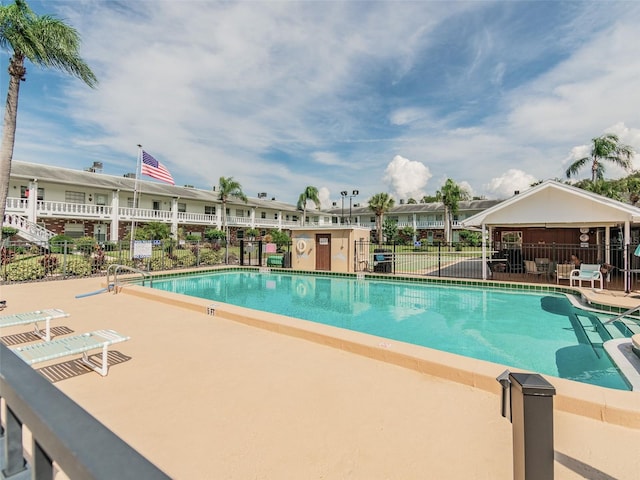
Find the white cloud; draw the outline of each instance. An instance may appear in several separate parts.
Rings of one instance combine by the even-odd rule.
[[[153,2],[105,2],[101,0],[55,0],[41,4],[76,27],[83,37],[81,53],[101,80],[96,91],[58,73],[46,77],[30,65],[21,93],[15,159],[84,169],[94,160],[104,162],[106,173],[120,174],[132,171],[138,142],[169,167],[178,182],[209,188],[223,175],[236,178],[248,194],[262,191],[294,204],[305,185],[323,185],[331,192],[358,188],[364,198],[383,190],[386,182],[398,198],[423,195],[431,175],[466,180],[479,195],[496,195],[495,176],[514,168],[541,179],[563,177],[568,163],[591,138],[611,130],[640,152],[640,49],[637,37],[640,9],[638,2],[561,3],[551,16],[540,6],[516,2],[507,6],[480,2],[375,2],[364,4],[357,2],[215,2],[158,0]],[[522,9],[549,22],[520,24]],[[388,160],[401,151],[409,174]],[[607,166],[607,177],[619,174],[615,168]]]
[[[517,169],[510,169],[500,176],[490,180],[488,184],[483,187],[498,198],[510,198],[516,190],[521,192],[530,188],[531,184],[536,182],[538,180],[534,176]]]
[[[425,194],[425,188],[432,175],[428,167],[417,161],[412,161],[397,154],[386,168],[385,173],[384,182],[388,185],[394,196],[400,199],[407,199],[411,197],[419,201]]]
[[[315,162],[323,165],[332,166],[345,166],[345,162],[339,158],[336,154],[329,152],[315,152],[312,156]]]
[[[326,187],[322,187],[318,189],[318,194],[321,204],[321,208],[324,209],[328,209],[332,207],[331,193],[329,189]]]

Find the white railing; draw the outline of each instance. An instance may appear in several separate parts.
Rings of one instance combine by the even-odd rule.
[[[171,222],[173,217],[172,211],[161,210],[145,209],[126,207],[122,207],[118,209],[119,218],[129,220],[141,220],[146,221]]]
[[[37,243],[43,243],[48,244],[49,239],[54,236],[54,233],[41,226],[29,221],[25,218],[15,214],[5,214],[3,225],[15,228],[19,231],[19,235],[26,240]]]
[[[38,201],[36,205],[36,213],[40,216],[53,216],[62,215],[66,217],[89,218],[93,217],[104,218],[110,218],[113,209],[110,206],[87,204],[48,201]]]
[[[18,198],[14,198],[8,197],[6,203],[6,211],[13,213],[22,213],[27,211],[28,203],[28,199]]]
[[[197,224],[203,224],[208,225],[217,224],[218,219],[217,215],[205,214],[182,212],[178,212],[178,220],[180,223]]]

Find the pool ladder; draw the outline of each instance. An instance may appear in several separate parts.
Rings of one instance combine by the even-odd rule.
[[[113,264],[108,267],[107,272],[107,284],[110,291],[113,287],[114,294],[118,293],[117,287],[119,286],[118,279],[118,274],[121,270],[125,270],[129,272],[140,274],[142,277],[142,286],[145,286],[145,281],[148,277],[149,281],[149,286],[152,286],[152,277],[149,273],[139,269],[125,265]],[[112,283],[110,277],[111,279],[112,269],[114,278]]]

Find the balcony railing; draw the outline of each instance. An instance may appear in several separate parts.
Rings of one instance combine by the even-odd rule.
[[[36,216],[41,217],[56,218],[54,217],[71,218],[99,219],[107,220],[113,217],[113,210],[112,206],[49,201],[38,201],[36,205]],[[174,217],[173,212],[166,210],[145,209],[128,207],[119,207],[118,212],[118,219],[125,221],[153,221],[171,223]],[[227,216],[227,223],[231,226],[277,228],[281,225],[286,226],[298,226],[301,222],[295,221],[257,218],[253,220],[249,217]],[[187,212],[178,212],[177,221],[182,224],[205,225],[218,225],[221,220],[218,215]],[[7,213],[24,216],[28,216],[28,199],[14,198],[7,198]]]

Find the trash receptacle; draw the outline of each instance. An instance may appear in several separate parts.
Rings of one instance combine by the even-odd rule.
[[[386,249],[374,249],[374,272],[381,273],[392,273],[392,264],[391,266],[392,256],[391,251]]]

